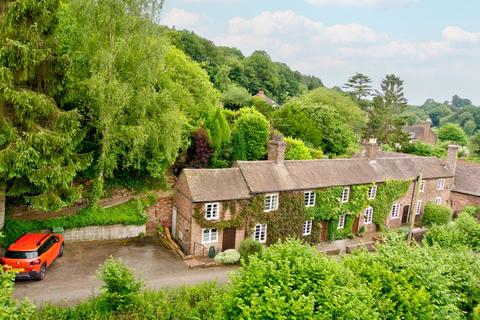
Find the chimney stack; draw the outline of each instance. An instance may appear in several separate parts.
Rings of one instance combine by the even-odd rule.
[[[451,170],[454,175],[455,175],[457,160],[458,153],[459,149],[459,146],[457,145],[449,145],[448,148],[446,164],[446,167]]]
[[[285,153],[287,145],[284,141],[283,135],[274,135],[271,139],[268,144],[268,160],[274,161],[276,164],[283,165],[285,156]]]
[[[366,157],[370,160],[376,160],[377,152],[377,142],[376,138],[372,137],[371,137],[368,142],[366,146]]]

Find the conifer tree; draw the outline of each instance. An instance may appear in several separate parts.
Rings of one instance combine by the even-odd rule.
[[[64,111],[59,108],[54,98],[61,89],[64,72],[59,70],[66,69],[65,58],[57,55],[56,44],[53,34],[57,24],[57,13],[60,4],[59,0],[18,0],[3,2],[0,8],[0,204],[0,217],[4,209],[5,193],[9,196],[23,196],[32,207],[44,210],[55,210],[71,203],[80,197],[80,189],[71,184],[77,173],[88,165],[89,156],[76,154],[77,148],[82,139],[82,132],[80,128],[80,117],[76,110]]]

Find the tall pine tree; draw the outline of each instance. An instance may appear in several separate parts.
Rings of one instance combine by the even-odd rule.
[[[3,2],[0,8],[0,225],[3,224],[5,194],[9,196],[22,196],[34,208],[45,210],[56,210],[80,198],[80,191],[78,187],[73,186],[72,182],[77,173],[88,165],[88,156],[75,153],[82,138],[80,127],[80,116],[75,110],[65,111],[58,107],[54,97],[61,89],[63,79],[61,70],[65,68],[65,59],[57,55],[55,39],[53,33],[57,24],[57,12],[59,8],[59,0],[18,0]]]

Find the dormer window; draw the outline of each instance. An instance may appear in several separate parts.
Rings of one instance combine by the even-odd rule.
[[[347,203],[349,201],[349,197],[350,189],[349,187],[345,187],[342,192],[341,199],[341,203]]]
[[[215,203],[209,203],[205,204],[205,218],[208,220],[214,220],[219,218],[219,203],[217,202]]]

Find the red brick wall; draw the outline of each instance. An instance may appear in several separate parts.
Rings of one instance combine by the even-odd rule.
[[[475,205],[480,206],[480,197],[471,195],[464,194],[456,192],[451,192],[451,196],[452,206],[455,213],[459,213],[460,212],[467,206],[471,205]]]
[[[155,232],[158,224],[168,227],[171,227],[172,221],[173,199],[173,195],[169,194],[165,194],[161,196],[160,195],[155,205],[148,208],[147,211],[148,215],[147,228],[147,233],[151,234]]]

